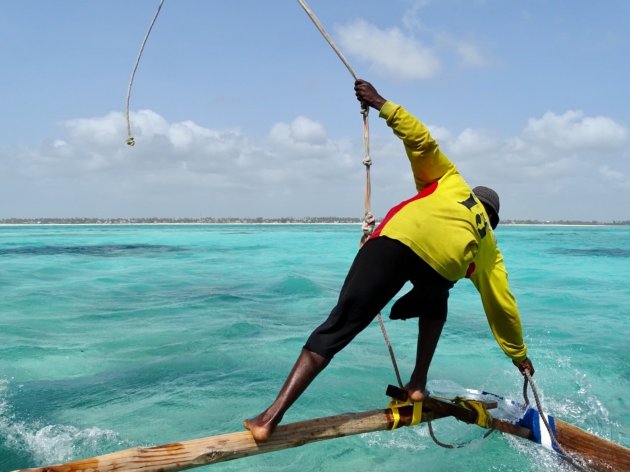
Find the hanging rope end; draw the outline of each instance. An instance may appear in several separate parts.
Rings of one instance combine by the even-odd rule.
[[[126,144],[133,147],[135,145],[135,141],[133,137],[129,137],[126,142]]]

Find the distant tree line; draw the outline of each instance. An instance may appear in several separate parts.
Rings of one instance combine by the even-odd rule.
[[[341,223],[345,224],[354,223],[360,224],[363,219],[356,217],[341,217],[326,216],[322,217],[284,217],[272,218],[254,217],[250,218],[244,217],[219,217],[185,218],[147,217],[139,218],[95,218],[85,217],[63,218],[10,218],[0,219],[0,224],[12,224],[16,225],[23,224],[33,225],[64,224],[84,225],[89,224],[97,225],[106,224],[289,224],[293,223],[306,224],[330,224]],[[551,221],[504,219],[501,224],[557,225],[607,225],[630,226],[630,220],[624,220],[608,222],[572,220],[557,220]]]
[[[615,221],[609,222],[602,222],[593,220],[589,221],[577,220],[554,220],[550,221],[528,220],[502,220],[500,224],[520,224],[543,225],[607,225],[630,226],[630,220]]]
[[[326,223],[330,224],[337,223],[361,223],[362,219],[355,217],[286,217],[270,218],[256,217],[252,218],[238,217],[224,217],[182,218],[149,217],[137,218],[103,218],[76,217],[72,218],[12,218],[0,219],[0,224],[28,224],[35,225],[39,224],[43,225],[50,224],[92,224],[96,225],[101,224],[240,224],[259,224],[298,223],[309,224]]]

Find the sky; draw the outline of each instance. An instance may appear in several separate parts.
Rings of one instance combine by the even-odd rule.
[[[363,217],[365,183],[363,125],[352,76],[296,0],[165,0],[142,54],[130,94],[130,120],[135,146],[128,146],[125,107],[131,71],[160,0],[0,0],[0,218],[281,217],[328,216]],[[630,221],[630,3],[625,0],[519,0],[309,0],[310,7],[358,76],[371,82],[383,97],[400,104],[424,122],[471,187],[484,184],[500,192],[502,219]],[[369,115],[369,152],[371,159],[372,209],[377,217],[417,192],[402,145],[374,109]]]

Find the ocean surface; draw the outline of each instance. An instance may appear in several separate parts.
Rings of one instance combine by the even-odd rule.
[[[359,225],[288,225],[0,226],[0,471],[48,465],[144,445],[155,445],[243,430],[241,420],[261,412],[274,398],[311,330],[327,317],[358,246]],[[550,414],[630,448],[630,227],[504,226],[496,231],[519,307],[543,405]],[[572,471],[551,454],[529,442],[495,433],[482,440],[483,430],[448,418],[434,423],[435,435],[444,443],[471,443],[460,449],[442,449],[431,440],[426,425],[336,439],[196,469],[218,471],[402,471]],[[473,285],[464,279],[451,292],[449,317],[429,374],[432,388],[459,386],[490,391],[517,400],[522,400],[522,378],[493,340]],[[381,331],[376,321],[330,364],[285,416],[284,423],[387,406],[386,386],[397,382]],[[404,381],[414,366],[417,321],[390,321],[385,310],[385,322]]]

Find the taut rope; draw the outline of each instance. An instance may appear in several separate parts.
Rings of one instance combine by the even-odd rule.
[[[527,393],[528,384],[531,386],[538,412],[548,432],[553,444],[569,463],[578,470],[585,472],[589,472],[591,470],[583,459],[572,456],[563,448],[557,440],[554,433],[551,428],[546,415],[544,414],[539,396],[538,390],[528,369],[524,371],[524,377],[523,394],[526,405],[529,406],[530,402]]]
[[[135,146],[135,142],[131,132],[130,113],[129,109],[130,107],[130,101],[131,91],[136,72],[145,46],[152,29],[156,21],[165,0],[161,0],[154,16],[145,35],[144,39],[139,50],[139,52],[129,80],[126,102],[125,119],[126,117],[127,131],[128,135],[127,144],[131,146]]]
[[[361,110],[363,118],[363,131],[365,156],[363,161],[366,171],[364,198],[364,212],[363,235],[361,239],[360,246],[365,243],[374,230],[375,220],[371,210],[371,183],[370,168],[372,164],[369,147],[369,126],[368,117],[369,107],[363,104]],[[356,81],[358,77],[354,70],[336,45],[319,20],[304,0],[297,0],[320,32]],[[585,470],[572,460],[557,441],[542,410],[535,385],[527,370],[525,377],[525,382],[523,390],[525,401],[529,406],[529,401],[527,397],[527,386],[528,380],[532,387],[540,415],[554,443],[560,452],[568,459],[571,464],[580,470]],[[377,318],[389,352],[400,389],[404,388],[394,353],[383,320],[382,315],[379,311]],[[459,444],[451,445],[440,442],[435,436],[430,420],[428,424],[430,434],[435,443],[446,448],[458,448],[463,447],[467,444]],[[489,430],[482,438],[486,438],[494,430]]]
[[[371,183],[370,168],[372,163],[369,150],[369,124],[368,120],[369,108],[367,105],[363,104],[361,108],[361,112],[363,119],[363,132],[365,156],[363,162],[366,172],[364,196],[364,222],[362,226],[363,234],[361,239],[360,246],[364,244],[372,233],[375,226],[375,219],[371,210]],[[305,0],[297,0],[308,15],[317,28],[341,60],[356,82],[358,77],[350,65],[314,13],[307,4]],[[377,318],[387,346],[392,362],[399,386],[404,389],[396,360],[391,343],[387,334],[381,313],[379,311]]]
[[[307,4],[305,0],[297,0],[301,5],[317,28],[327,41],[341,60],[356,81],[358,77],[344,56],[334,43],[331,37],[326,31],[314,13]]]

